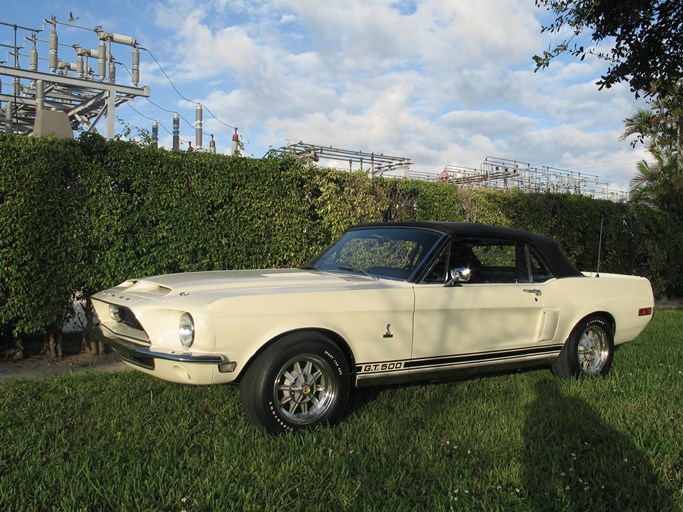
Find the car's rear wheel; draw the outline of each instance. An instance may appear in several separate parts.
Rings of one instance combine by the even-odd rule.
[[[574,328],[560,354],[551,367],[554,374],[560,378],[570,378],[582,375],[599,376],[606,375],[610,369],[614,352],[613,330],[605,318],[595,316],[583,320]]]
[[[348,364],[343,354],[335,344],[322,334],[313,332],[302,332],[288,335],[265,350],[248,369],[240,384],[240,398],[248,420],[258,427],[272,433],[277,433],[290,430],[307,429],[336,422],[344,412],[348,399],[350,383]]]

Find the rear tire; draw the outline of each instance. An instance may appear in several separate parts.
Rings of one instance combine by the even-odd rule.
[[[573,330],[559,355],[552,365],[551,370],[556,377],[566,379],[583,375],[596,376],[604,376],[609,372],[614,354],[614,347],[613,332],[610,324],[602,317],[590,317],[581,321]]]
[[[254,425],[271,433],[308,429],[318,426],[332,424],[339,420],[347,405],[350,386],[350,374],[347,361],[339,348],[324,335],[312,332],[302,332],[288,335],[265,350],[247,370],[240,385],[240,397],[247,419]]]

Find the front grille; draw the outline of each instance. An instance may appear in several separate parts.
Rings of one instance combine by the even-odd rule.
[[[132,311],[127,308],[120,306],[110,306],[115,307],[118,311],[118,322],[122,323],[131,328],[136,330],[143,331],[142,327],[135,316]]]
[[[131,309],[125,306],[116,304],[96,298],[94,298],[93,303],[100,326],[107,329],[111,335],[117,336],[126,340],[149,345],[150,343],[149,337]]]

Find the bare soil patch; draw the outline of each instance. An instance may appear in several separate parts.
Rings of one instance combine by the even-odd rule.
[[[62,341],[63,357],[54,359],[41,354],[43,343],[43,338],[39,336],[33,336],[22,339],[23,349],[23,359],[14,359],[10,342],[0,344],[0,381],[16,378],[35,378],[93,370],[102,371],[120,371],[128,368],[116,354],[110,351],[99,355],[91,355],[81,350],[81,334],[65,334]]]

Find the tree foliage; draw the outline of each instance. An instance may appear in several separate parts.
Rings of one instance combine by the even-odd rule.
[[[632,145],[645,144],[653,159],[649,162],[644,160],[637,164],[637,173],[631,181],[631,196],[633,200],[644,202],[648,204],[683,216],[683,169],[681,158],[683,142],[683,103],[679,97],[669,96],[650,101],[651,110],[639,109],[630,117],[625,120],[625,130],[621,140],[633,137]]]
[[[637,164],[637,172],[630,183],[632,200],[646,203],[666,211],[683,214],[683,177],[677,157],[667,150],[658,150],[653,148],[650,152],[654,158],[653,163],[643,160]]]
[[[565,52],[582,60],[589,55],[593,55],[607,62],[608,67],[598,83],[601,88],[609,88],[618,83],[627,81],[637,97],[640,93],[662,97],[677,93],[680,89],[683,76],[683,3],[679,0],[536,0],[536,5],[553,13],[555,17],[551,23],[542,27],[542,31],[557,34],[571,34],[553,47],[552,46],[540,56],[534,56],[537,70],[548,66],[553,59]],[[607,42],[610,48],[602,50],[577,44],[573,41],[583,32],[589,32],[593,43]]]
[[[624,140],[632,136],[636,137],[631,143],[633,147],[640,143],[656,150],[668,149],[679,155],[681,151],[683,132],[683,95],[671,95],[653,100],[649,102],[650,109],[637,109],[633,115],[625,120],[625,131],[621,139]]]

